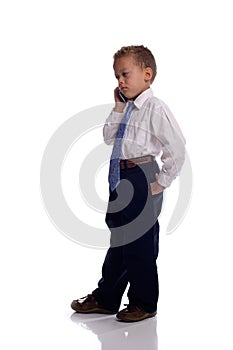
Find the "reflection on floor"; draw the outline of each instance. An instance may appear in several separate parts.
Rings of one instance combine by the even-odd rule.
[[[158,350],[157,341],[157,317],[134,323],[123,323],[116,320],[115,316],[111,316],[96,314],[84,315],[73,313],[70,319],[87,332],[91,332],[96,334],[101,345],[98,349],[107,350],[132,350],[130,349],[139,350]]]

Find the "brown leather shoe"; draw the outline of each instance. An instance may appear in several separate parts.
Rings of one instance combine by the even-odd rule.
[[[152,313],[148,313],[143,310],[138,306],[132,304],[128,304],[126,308],[120,311],[116,314],[116,317],[118,321],[127,322],[134,322],[141,321],[147,318],[150,318],[155,316],[157,312],[156,311]]]
[[[73,301],[71,304],[71,308],[77,312],[80,313],[94,313],[109,314],[113,314],[117,313],[111,310],[108,310],[100,306],[92,294],[88,294],[87,296]]]

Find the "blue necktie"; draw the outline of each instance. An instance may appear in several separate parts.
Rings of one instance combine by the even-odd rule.
[[[120,164],[119,164],[121,156],[122,140],[126,127],[128,121],[131,113],[134,107],[134,103],[133,102],[129,102],[126,112],[119,126],[115,139],[113,148],[110,162],[109,175],[109,183],[111,191],[113,191],[118,185],[120,181]]]

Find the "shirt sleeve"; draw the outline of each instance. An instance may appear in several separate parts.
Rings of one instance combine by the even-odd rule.
[[[104,126],[103,131],[104,142],[108,145],[110,145],[114,143],[115,137],[118,130],[119,124],[123,118],[124,112],[123,113],[115,112],[113,109],[106,121]]]
[[[173,115],[169,109],[165,104],[162,104],[158,111],[156,111],[154,115],[154,119],[153,123],[155,136],[159,142],[161,146],[162,155],[161,156],[161,160],[163,164],[158,179],[158,183],[164,187],[168,187],[172,182],[180,173],[183,164],[185,159],[185,145],[186,141]]]

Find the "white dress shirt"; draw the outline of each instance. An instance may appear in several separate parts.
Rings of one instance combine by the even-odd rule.
[[[158,183],[165,187],[169,186],[179,173],[183,164],[185,156],[185,139],[173,115],[167,105],[162,101],[154,96],[151,87],[137,97],[134,102],[135,106],[128,121],[122,142],[122,159],[130,159],[150,155],[156,157],[160,156],[163,165],[158,179]],[[114,143],[115,137],[120,123],[123,117],[125,110],[122,114],[113,110],[106,120],[103,131],[104,139],[105,143],[109,145]]]

